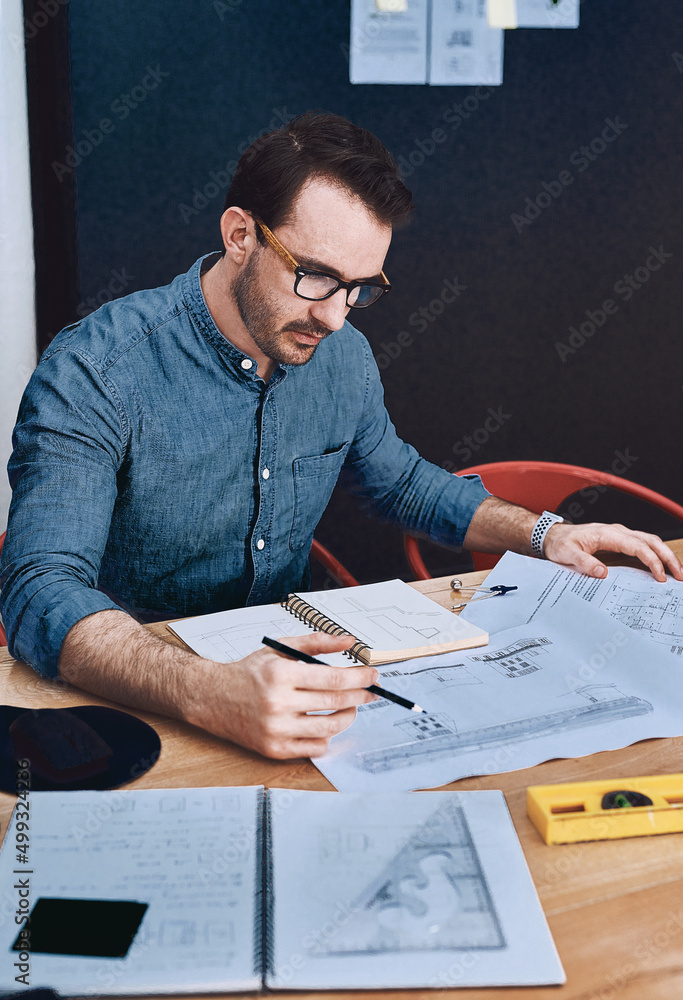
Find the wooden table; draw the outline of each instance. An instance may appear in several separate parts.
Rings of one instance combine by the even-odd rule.
[[[502,788],[567,975],[567,985],[560,987],[496,990],[488,989],[446,991],[463,1000],[550,1000],[674,1000],[683,996],[683,837],[675,834],[618,841],[547,847],[526,815],[525,796],[527,785],[604,778],[683,772],[683,737],[674,739],[648,740],[622,750],[594,754],[580,759],[554,760],[526,769],[485,777],[464,779],[444,787],[460,790]],[[209,735],[189,725],[147,713],[128,710],[153,725],[162,739],[162,754],[156,766],[128,788],[263,784],[267,786],[328,790],[332,787],[309,760],[273,761]],[[29,667],[12,659],[4,648],[0,652],[0,690],[3,703],[31,707],[61,707],[88,704],[110,704],[64,684],[40,679]],[[452,603],[448,577],[413,584],[445,607]],[[0,793],[0,823],[3,836],[15,801],[13,796]],[[371,997],[434,997],[434,990],[370,992]],[[463,577],[463,583],[480,583],[487,574],[474,572]],[[150,628],[171,642],[176,641],[161,623]],[[300,997],[324,996],[339,997],[340,993],[301,993]],[[683,541],[669,544],[683,557]]]

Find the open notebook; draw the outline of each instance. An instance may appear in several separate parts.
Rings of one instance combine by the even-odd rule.
[[[335,635],[348,633],[357,639],[349,653],[362,663],[373,665],[486,645],[489,635],[477,626],[467,622],[400,580],[391,581],[342,589],[292,594],[279,606],[261,606],[215,613],[174,622],[168,627],[194,651],[205,657],[223,662],[236,660],[259,648],[264,634],[272,638],[301,634],[303,625]],[[336,661],[327,655],[326,660],[332,664]]]
[[[15,882],[25,879],[31,953],[21,950],[27,928],[7,919],[0,924],[1,967],[10,970],[15,962],[29,964],[31,988],[50,987],[69,996],[237,991],[262,989],[355,989],[558,984],[565,978],[501,791],[403,793],[358,795],[253,787],[212,788],[32,793],[29,865],[16,863],[19,802],[0,855],[0,887],[4,895],[19,902]]]

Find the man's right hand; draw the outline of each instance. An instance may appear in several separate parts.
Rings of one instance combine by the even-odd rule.
[[[82,689],[118,703],[187,721],[217,735],[270,757],[282,759],[322,755],[332,737],[352,725],[358,705],[373,701],[377,697],[364,689],[378,680],[378,671],[371,667],[340,667],[308,665],[263,648],[233,663],[218,663],[163,641],[120,610],[106,610],[89,615],[72,626],[63,643],[59,661],[60,678]],[[355,640],[351,636],[332,637],[318,632],[287,640],[293,646],[312,655],[322,656],[349,648]],[[332,712],[326,715],[307,715],[319,711]]]
[[[363,689],[378,681],[379,675],[375,668],[363,666],[336,667],[305,664],[263,647],[239,661],[225,664],[204,661],[206,677],[195,701],[184,715],[185,720],[271,758],[284,759],[319,756],[326,751],[330,739],[350,726],[355,718],[357,705],[374,701],[378,697]],[[349,636],[335,637],[314,633],[286,640],[288,644],[311,655],[320,656],[349,648],[355,640]],[[322,711],[332,712],[325,715],[311,715],[306,713]]]

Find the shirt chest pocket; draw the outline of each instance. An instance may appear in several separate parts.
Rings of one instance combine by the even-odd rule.
[[[294,508],[292,527],[290,535],[290,548],[295,551],[310,542],[316,527],[326,508],[339,475],[350,443],[346,442],[337,449],[321,455],[299,458],[293,461]]]

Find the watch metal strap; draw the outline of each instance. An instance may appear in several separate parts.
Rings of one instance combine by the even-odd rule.
[[[561,523],[564,519],[559,515],[548,511],[544,511],[536,523],[532,531],[531,538],[531,545],[532,553],[535,557],[544,558],[544,543],[545,537],[550,528],[556,523]]]

